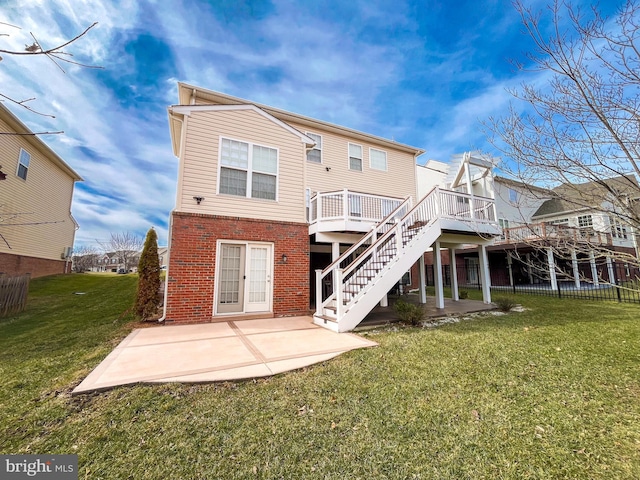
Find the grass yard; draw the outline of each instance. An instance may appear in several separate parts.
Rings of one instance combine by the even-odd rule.
[[[436,328],[389,328],[366,333],[381,347],[350,352],[323,364],[262,380],[209,385],[166,385],[125,387],[94,395],[71,397],[68,392],[135,326],[128,310],[133,301],[136,276],[74,275],[33,280],[28,310],[19,316],[0,320],[0,453],[78,453],[81,478],[106,479],[362,478],[425,479],[635,479],[640,478],[640,306],[519,295],[516,300],[530,310],[501,316],[487,316]]]

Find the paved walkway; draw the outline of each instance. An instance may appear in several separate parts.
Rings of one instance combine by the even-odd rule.
[[[74,390],[74,394],[106,389],[121,385],[137,383],[172,382],[205,382],[235,380],[268,376],[321,362],[353,349],[376,346],[376,343],[354,334],[338,334],[312,324],[312,317],[290,317],[178,326],[161,326],[134,330]]]

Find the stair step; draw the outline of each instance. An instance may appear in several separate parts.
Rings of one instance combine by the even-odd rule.
[[[336,318],[334,318],[324,315],[316,315],[318,314],[314,315],[315,318],[319,318],[323,320],[325,324],[326,323],[332,323],[336,324],[338,323]]]

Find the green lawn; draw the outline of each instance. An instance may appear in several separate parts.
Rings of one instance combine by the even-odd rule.
[[[78,453],[81,478],[110,479],[356,478],[543,479],[640,479],[640,306],[521,296],[516,299],[530,310],[501,316],[488,316],[432,329],[396,328],[367,333],[380,347],[355,351],[306,369],[255,381],[209,385],[168,385],[125,387],[94,395],[71,397],[68,393],[134,325],[128,309],[134,300],[135,276],[76,275],[33,280],[27,312],[9,319],[0,319],[0,453]]]

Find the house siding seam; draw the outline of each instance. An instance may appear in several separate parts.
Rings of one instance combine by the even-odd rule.
[[[17,275],[30,274],[31,278],[35,278],[45,276],[59,274],[68,273],[65,261],[19,255],[9,254],[0,252],[0,274],[13,275]],[[71,264],[69,263],[69,269]]]
[[[214,305],[216,250],[218,240],[257,242],[271,242],[274,248],[273,297],[273,316],[309,315],[309,247],[308,225],[304,223],[283,222],[214,215],[173,212],[172,217],[171,244],[168,273],[168,286],[166,304],[166,323],[207,323],[214,319]],[[282,262],[283,254],[287,256],[287,263]]]

